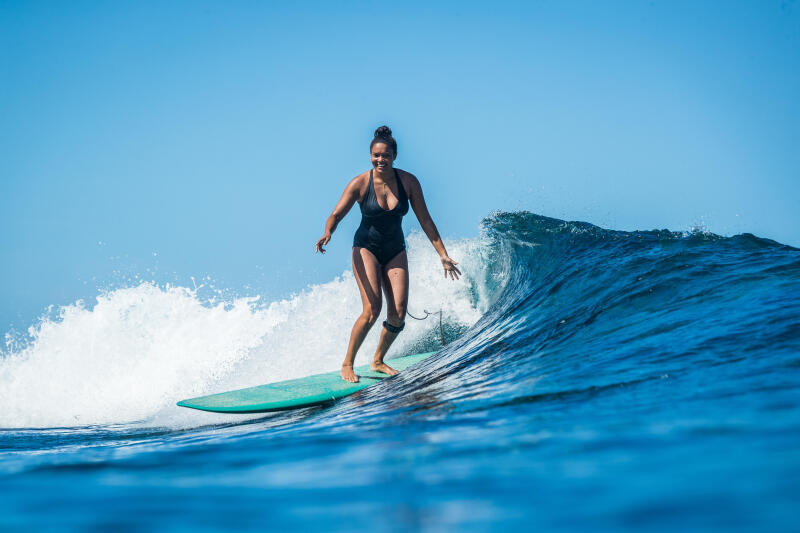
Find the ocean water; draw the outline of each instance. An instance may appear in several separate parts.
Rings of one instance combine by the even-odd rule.
[[[163,530],[444,531],[523,530],[572,531],[800,531],[800,250],[748,234],[725,238],[704,232],[615,231],[518,212],[495,214],[484,221],[480,237],[447,244],[452,256],[460,259],[464,276],[458,284],[443,280],[434,251],[421,235],[408,236],[411,282],[409,310],[416,315],[442,310],[442,319],[410,320],[389,356],[438,350],[435,356],[389,380],[328,406],[262,415],[223,415],[178,408],[176,400],[337,369],[360,303],[351,272],[277,302],[203,295],[203,289],[143,284],[100,294],[95,302],[73,304],[32,326],[27,339],[8,341],[0,357],[0,530]],[[374,327],[356,362],[368,362],[379,331]]]

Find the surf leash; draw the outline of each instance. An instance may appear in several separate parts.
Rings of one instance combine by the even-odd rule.
[[[421,318],[413,316],[410,312],[406,311],[407,316],[416,320],[421,321],[426,319],[432,315],[439,314],[439,327],[442,346],[446,345],[444,338],[444,334],[443,330],[442,319],[443,312],[440,308],[440,311],[432,313],[428,311],[423,309],[425,316]]]

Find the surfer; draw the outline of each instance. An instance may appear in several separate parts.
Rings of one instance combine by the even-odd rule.
[[[440,256],[446,278],[455,279],[461,274],[454,261],[449,257],[435,225],[427,209],[419,181],[413,174],[393,167],[397,154],[397,145],[390,128],[381,125],[375,132],[370,148],[372,168],[352,179],[326,222],[324,235],[316,242],[316,252],[325,253],[325,248],[338,224],[358,200],[362,215],[361,223],[355,234],[352,252],[353,270],[361,295],[363,310],[353,326],[341,373],[343,379],[350,382],[360,381],[353,369],[355,356],[366,335],[377,319],[382,307],[382,289],[387,300],[387,315],[370,369],[393,376],[397,371],[384,363],[383,359],[393,341],[404,328],[409,284],[408,264],[401,224],[403,217],[411,206],[423,230]]]

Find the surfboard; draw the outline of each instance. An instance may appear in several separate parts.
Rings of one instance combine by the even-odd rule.
[[[178,401],[178,406],[220,413],[256,413],[300,408],[334,401],[376,384],[390,376],[369,370],[369,364],[354,369],[361,380],[357,383],[346,382],[342,379],[338,370],[291,380],[279,382]],[[402,371],[436,353],[429,352],[387,360],[387,364],[398,371]]]

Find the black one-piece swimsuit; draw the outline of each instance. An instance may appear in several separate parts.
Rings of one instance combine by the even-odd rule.
[[[379,263],[383,266],[405,249],[405,243],[402,228],[402,218],[409,210],[408,198],[396,170],[394,170],[395,178],[398,185],[398,203],[392,210],[383,209],[379,204],[374,190],[373,177],[373,172],[371,168],[368,189],[364,198],[360,205],[362,216],[361,223],[355,234],[353,246],[366,248],[376,257]]]

